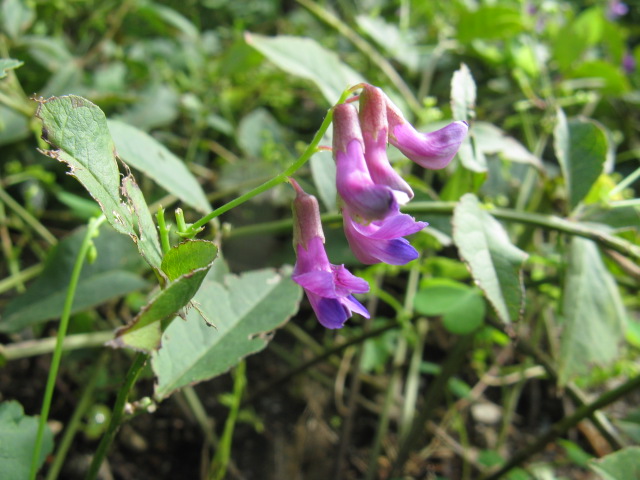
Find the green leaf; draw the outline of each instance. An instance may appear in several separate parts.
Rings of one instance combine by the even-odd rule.
[[[245,36],[247,43],[253,47],[287,73],[312,81],[320,90],[329,104],[334,104],[346,88],[364,81],[360,75],[340,60],[335,53],[323,47],[311,38],[287,36],[268,37],[248,32]]]
[[[11,38],[16,39],[32,24],[36,17],[36,13],[30,2],[22,0],[3,0],[0,10],[0,20],[2,23],[1,27]]]
[[[133,219],[136,223],[136,235],[138,239],[136,243],[141,254],[150,265],[155,266],[159,265],[162,261],[162,250],[160,244],[158,232],[155,223],[142,193],[133,176],[129,175],[122,180],[122,191],[129,201],[129,204],[132,208],[132,213]]]
[[[141,171],[152,179],[159,185],[188,205],[204,213],[208,213],[211,208],[200,185],[183,162],[163,145],[146,133],[132,126],[117,120],[109,120],[107,124],[115,143],[118,156],[131,166]]]
[[[593,79],[594,83],[593,88],[600,90],[602,93],[610,95],[621,95],[631,90],[631,86],[627,77],[621,68],[603,60],[592,60],[581,64],[571,70],[570,77],[577,79]]]
[[[472,75],[466,64],[462,63],[459,69],[454,72],[451,82],[451,104],[453,119],[457,121],[467,121],[471,118],[476,117],[474,112],[476,101],[476,85]]]
[[[153,354],[152,367],[157,376],[156,399],[162,399],[181,387],[212,378],[227,371],[246,356],[262,350],[267,344],[270,338],[269,332],[281,326],[297,311],[302,290],[288,278],[272,270],[260,270],[246,273],[240,276],[228,275],[222,283],[208,275],[195,299],[203,313],[211,320],[215,328],[207,326],[195,311],[188,313],[186,322],[176,321],[171,324],[163,336],[163,348]]]
[[[217,248],[212,242],[201,240],[194,240],[182,243],[172,248],[164,257],[162,263],[162,268],[170,281],[164,288],[158,292],[129,324],[119,329],[116,333],[116,338],[110,342],[111,346],[118,348],[125,347],[141,351],[148,352],[159,348],[163,329],[162,322],[174,316],[177,312],[188,304],[197,292],[217,256]]]
[[[6,145],[23,140],[29,137],[31,132],[29,126],[29,119],[22,114],[12,109],[0,104],[0,146]]]
[[[617,358],[620,352],[620,344],[624,341],[626,314],[616,282],[603,263],[597,246],[591,241],[575,236],[570,243],[569,264],[567,269],[564,287],[563,310],[563,330],[559,356],[559,384],[565,385],[573,376],[588,372],[594,365],[605,365]]]
[[[450,332],[459,335],[464,335],[473,332],[483,324],[485,313],[485,303],[479,290],[458,282],[445,279],[430,279],[423,288],[418,291],[414,299],[415,310],[424,315],[441,316],[444,327]]]
[[[131,213],[122,200],[120,194],[120,175],[115,156],[115,147],[109,132],[104,114],[98,107],[82,97],[71,95],[62,97],[54,97],[40,102],[35,116],[43,121],[43,131],[42,138],[56,149],[41,152],[50,157],[68,164],[71,169],[69,173],[78,179],[100,205],[109,223],[119,232],[130,235],[135,235]]]
[[[555,152],[562,170],[566,185],[570,208],[573,209],[589,192],[592,186],[603,171],[607,155],[608,143],[606,134],[601,126],[592,120],[584,119],[577,119],[567,120],[562,109],[558,109],[556,126],[554,130],[554,144]]]
[[[381,47],[388,55],[402,64],[414,72],[418,71],[420,66],[421,50],[424,51],[424,46],[417,47],[411,39],[411,33],[407,30],[401,30],[397,24],[386,22],[381,16],[357,15],[355,19],[359,27]]]
[[[109,228],[102,228],[98,237],[93,240],[98,254],[95,262],[91,264],[85,263],[81,273],[72,308],[72,314],[91,308],[114,298],[120,297],[132,291],[146,287],[148,283],[136,273],[143,265],[134,247],[128,239]],[[24,294],[13,299],[5,309],[0,322],[0,332],[15,332],[35,324],[59,317],[62,311],[73,266],[85,234],[86,228],[82,228],[63,240],[50,251],[42,274],[27,290]]]
[[[474,11],[466,10],[462,12],[457,28],[458,39],[465,44],[477,39],[494,40],[511,38],[523,31],[524,27],[519,9],[504,5],[494,5],[490,6],[483,6]]]
[[[8,70],[12,70],[18,68],[23,65],[24,62],[15,59],[5,58],[0,58],[0,79],[5,78]]]
[[[23,408],[17,401],[7,401],[0,404],[0,471],[4,480],[20,480],[29,478],[30,467],[34,449],[38,427],[38,419],[34,416],[25,416]],[[53,435],[49,427],[45,427],[42,447],[38,461],[38,467],[42,466],[46,458],[53,450]]]
[[[640,447],[636,446],[631,446],[610,454],[602,458],[592,460],[589,464],[592,470],[601,475],[603,480],[627,480],[640,478]]]
[[[506,160],[519,163],[530,164],[541,169],[542,167],[540,159],[526,149],[522,144],[512,137],[506,135],[504,131],[498,127],[488,122],[474,122],[472,126],[472,132],[473,138],[478,149],[485,155],[492,155],[497,154]]]
[[[506,323],[518,319],[522,313],[524,298],[524,290],[521,274],[521,268],[528,255],[512,244],[500,223],[480,207],[478,199],[472,194],[466,194],[460,200],[454,211],[452,222],[454,242],[458,248],[460,256],[467,265],[475,282],[483,291],[495,310],[500,320]]]

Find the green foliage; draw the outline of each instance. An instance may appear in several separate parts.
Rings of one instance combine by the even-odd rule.
[[[600,459],[594,460],[590,463],[590,467],[605,480],[620,480],[640,477],[640,447],[628,447],[608,455]]]
[[[24,415],[23,407],[16,401],[6,401],[0,404],[0,469],[5,480],[20,480],[28,478],[30,461],[33,454],[33,447],[35,440],[38,423],[37,418]],[[53,448],[53,435],[48,427],[45,432],[44,445],[39,457],[38,465],[42,465]]]
[[[287,321],[297,310],[302,290],[289,279],[272,270],[261,270],[247,273],[240,276],[226,275],[220,280],[216,279],[216,272],[205,279],[194,300],[199,311],[191,310],[185,322],[175,320],[164,334],[162,348],[153,355],[152,366],[158,378],[155,394],[158,399],[166,397],[179,388],[217,376],[227,371],[244,357],[262,350],[268,343],[269,333]],[[211,322],[203,323],[200,312]]]

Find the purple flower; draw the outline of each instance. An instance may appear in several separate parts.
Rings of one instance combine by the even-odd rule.
[[[334,129],[333,140],[333,153],[336,163],[336,184],[338,193],[344,202],[353,211],[366,220],[382,219],[397,205],[397,201],[391,188],[384,185],[375,183],[365,162],[365,145],[360,127],[357,109],[351,104],[340,104],[335,107],[333,122]]]
[[[344,231],[352,251],[358,260],[365,264],[373,264],[382,262],[393,265],[403,265],[417,258],[419,252],[403,237],[418,232],[428,225],[424,222],[416,221],[413,217],[401,213],[396,208],[396,212],[383,220],[373,221],[366,224],[359,223],[356,218],[347,208],[343,208],[343,215]]]
[[[353,275],[342,265],[338,266],[330,264],[324,248],[324,239],[317,200],[311,195],[306,194],[294,180],[289,179],[296,191],[296,197],[293,203],[294,221],[294,242],[297,258],[292,277],[295,282],[302,286],[320,323],[327,328],[332,329],[341,328],[354,311],[369,319],[369,314],[365,307],[353,297],[352,293],[366,293],[369,289],[367,282]]]
[[[636,62],[635,58],[631,52],[627,51],[624,56],[622,61],[622,65],[624,70],[627,74],[630,74],[634,72],[636,68]]]
[[[607,11],[607,17],[611,20],[615,20],[627,14],[630,8],[623,2],[619,0],[610,0],[608,4]]]
[[[388,131],[387,108],[387,98],[380,88],[365,84],[359,98],[359,115],[364,144],[366,164],[372,179],[377,185],[385,185],[392,189],[396,200],[398,204],[405,204],[413,198],[414,194],[407,182],[392,168],[387,156]]]
[[[407,121],[397,107],[387,98],[387,116],[390,130],[389,135],[389,142],[401,151],[407,157],[424,168],[431,169],[442,169],[453,159],[466,135],[468,130],[468,124],[463,121],[456,121],[434,132],[426,133],[420,133]]]

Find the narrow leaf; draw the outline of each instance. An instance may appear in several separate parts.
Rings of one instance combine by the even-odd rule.
[[[563,312],[563,328],[559,364],[559,384],[564,385],[573,376],[588,372],[593,365],[605,365],[614,360],[620,352],[619,347],[624,338],[626,319],[626,314],[616,282],[603,263],[597,246],[591,241],[575,236],[571,241],[569,262],[564,287]]]
[[[130,240],[109,228],[102,228],[98,237],[93,240],[97,253],[95,262],[84,265],[72,307],[72,313],[92,308],[109,300],[148,286],[147,282],[136,273],[144,265]],[[44,270],[36,281],[30,285],[26,292],[12,300],[5,308],[0,323],[0,332],[15,332],[35,324],[59,317],[62,311],[72,270],[86,230],[82,228],[60,242],[50,252],[47,258]]]
[[[188,205],[204,213],[208,213],[211,209],[202,188],[193,175],[182,161],[163,145],[145,132],[133,126],[117,120],[109,120],[107,124],[115,143],[117,155],[129,165],[139,170],[151,178],[159,185]]]
[[[160,347],[162,332],[162,322],[176,315],[178,311],[186,306],[195,295],[217,256],[217,248],[212,242],[201,240],[195,240],[179,244],[166,254],[162,264],[163,269],[170,281],[163,290],[159,291],[130,323],[116,332],[116,338],[109,344],[116,348],[125,347],[141,351],[149,352]]]
[[[573,119],[568,122],[563,111],[558,109],[556,126],[554,130],[554,146],[556,155],[560,164],[565,181],[570,208],[575,208],[579,202],[583,200],[599,176],[602,174],[606,160],[608,145],[607,137],[602,127],[592,120],[584,119]]]
[[[216,328],[208,327],[196,311],[189,312],[186,322],[178,321],[172,323],[163,336],[163,348],[153,354],[152,367],[158,378],[156,386],[156,398],[162,399],[181,387],[212,378],[227,371],[246,356],[262,350],[267,344],[270,338],[269,332],[281,326],[297,311],[302,290],[291,280],[272,270],[261,270],[246,273],[241,276],[227,275],[223,284],[210,276],[206,278],[195,299],[203,313],[212,321]]]
[[[454,72],[451,83],[451,102],[453,119],[457,121],[467,121],[475,116],[474,112],[476,100],[476,85],[472,75],[466,64],[462,63],[459,69]]]
[[[466,264],[475,282],[483,291],[495,310],[500,320],[506,323],[520,318],[524,300],[524,290],[521,274],[521,268],[528,255],[512,244],[501,224],[481,208],[477,198],[472,194],[466,194],[460,200],[454,211],[452,222],[454,242],[458,248],[460,256]]]
[[[329,104],[335,104],[346,87],[365,81],[360,75],[340,60],[335,53],[325,48],[310,38],[286,36],[269,37],[248,32],[245,36],[246,42],[287,73],[312,81],[320,90]]]

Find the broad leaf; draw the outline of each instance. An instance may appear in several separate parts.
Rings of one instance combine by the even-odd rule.
[[[139,170],[151,178],[168,192],[174,195],[186,204],[202,212],[208,213],[211,208],[200,185],[184,163],[163,145],[145,132],[135,127],[117,120],[108,120],[108,127],[114,140],[118,156],[129,165]]]
[[[222,284],[210,275],[206,278],[194,300],[207,318],[213,323],[214,327],[207,326],[195,310],[190,311],[186,322],[174,321],[165,332],[162,342],[164,347],[153,354],[152,367],[158,378],[156,386],[156,398],[162,399],[181,387],[212,378],[227,371],[244,357],[262,350],[270,340],[269,332],[281,326],[297,311],[302,290],[288,278],[272,270],[261,270],[246,273],[240,276],[228,275]]]
[[[17,401],[8,401],[0,404],[0,470],[3,479],[24,479],[29,478],[30,467],[34,449],[38,427],[38,417],[25,416],[23,408]],[[53,435],[49,428],[45,427],[42,447],[38,461],[38,466],[41,466],[46,458],[53,450]]]
[[[540,168],[542,167],[540,159],[530,152],[520,143],[512,137],[506,135],[504,131],[498,127],[488,122],[474,122],[472,127],[473,137],[477,148],[485,155],[497,154],[507,160],[514,162],[530,164]]]
[[[245,37],[247,43],[253,47],[287,73],[312,81],[320,90],[329,104],[334,104],[346,88],[364,81],[360,75],[340,60],[335,53],[325,48],[310,38],[287,36],[267,37],[259,34],[247,33]]]
[[[603,171],[607,155],[608,144],[606,135],[602,127],[592,120],[582,119],[574,119],[567,121],[563,111],[558,108],[557,117],[557,122],[554,132],[554,142],[555,152],[561,167],[565,181],[570,208],[575,208],[578,203],[582,201]]]
[[[84,264],[72,308],[73,313],[94,307],[111,299],[120,297],[132,291],[146,287],[148,283],[135,272],[141,269],[144,265],[130,240],[109,228],[102,228],[98,237],[93,240],[97,253],[96,262]],[[62,311],[72,270],[87,228],[81,228],[63,240],[50,251],[44,270],[36,281],[31,285],[24,294],[15,298],[7,305],[0,322],[0,332],[15,332],[32,325],[59,317]]]
[[[605,480],[627,480],[640,478],[640,447],[636,446],[629,446],[599,459],[594,459],[588,465]]]
[[[501,224],[481,208],[477,198],[472,194],[466,194],[460,200],[454,211],[452,222],[453,226],[453,237],[462,259],[466,263],[475,282],[483,291],[495,310],[500,320],[506,323],[518,319],[522,313],[524,298],[524,289],[521,276],[521,268],[528,255],[512,244]]]
[[[497,5],[486,5],[474,10],[465,10],[461,13],[460,20],[457,27],[457,33],[458,37],[461,42],[471,42],[478,39],[483,39],[490,40],[511,38],[515,36],[523,30],[523,26],[520,9],[505,5]]]
[[[618,357],[620,344],[624,341],[626,314],[616,282],[603,263],[596,245],[591,241],[575,236],[571,241],[569,262],[564,286],[563,313],[563,328],[559,364],[559,384],[564,385],[573,376],[588,372],[595,365],[605,365]]]
[[[23,65],[23,62],[15,59],[5,58],[0,58],[0,79],[1,79],[7,76],[7,71],[15,69]]]
[[[176,315],[176,313],[187,305],[195,295],[217,256],[217,248],[212,242],[201,240],[195,240],[182,243],[172,248],[164,257],[162,263],[162,269],[170,281],[163,289],[159,291],[130,323],[116,332],[116,338],[109,344],[114,347],[126,347],[141,351],[149,352],[160,347],[163,326],[163,322]]]
[[[442,279],[431,279],[416,293],[414,304],[416,311],[424,315],[432,315],[442,316],[442,321],[445,328],[452,333],[460,335],[471,333],[482,325],[485,314],[485,303],[479,290],[455,281]]]
[[[120,175],[115,156],[115,146],[109,132],[104,114],[98,107],[82,97],[72,95],[61,97],[53,97],[40,103],[35,115],[43,121],[42,138],[56,149],[41,152],[52,158],[68,164],[71,169],[69,173],[78,179],[100,205],[109,223],[118,231],[125,234],[135,235],[131,213],[122,200],[120,193]]]

